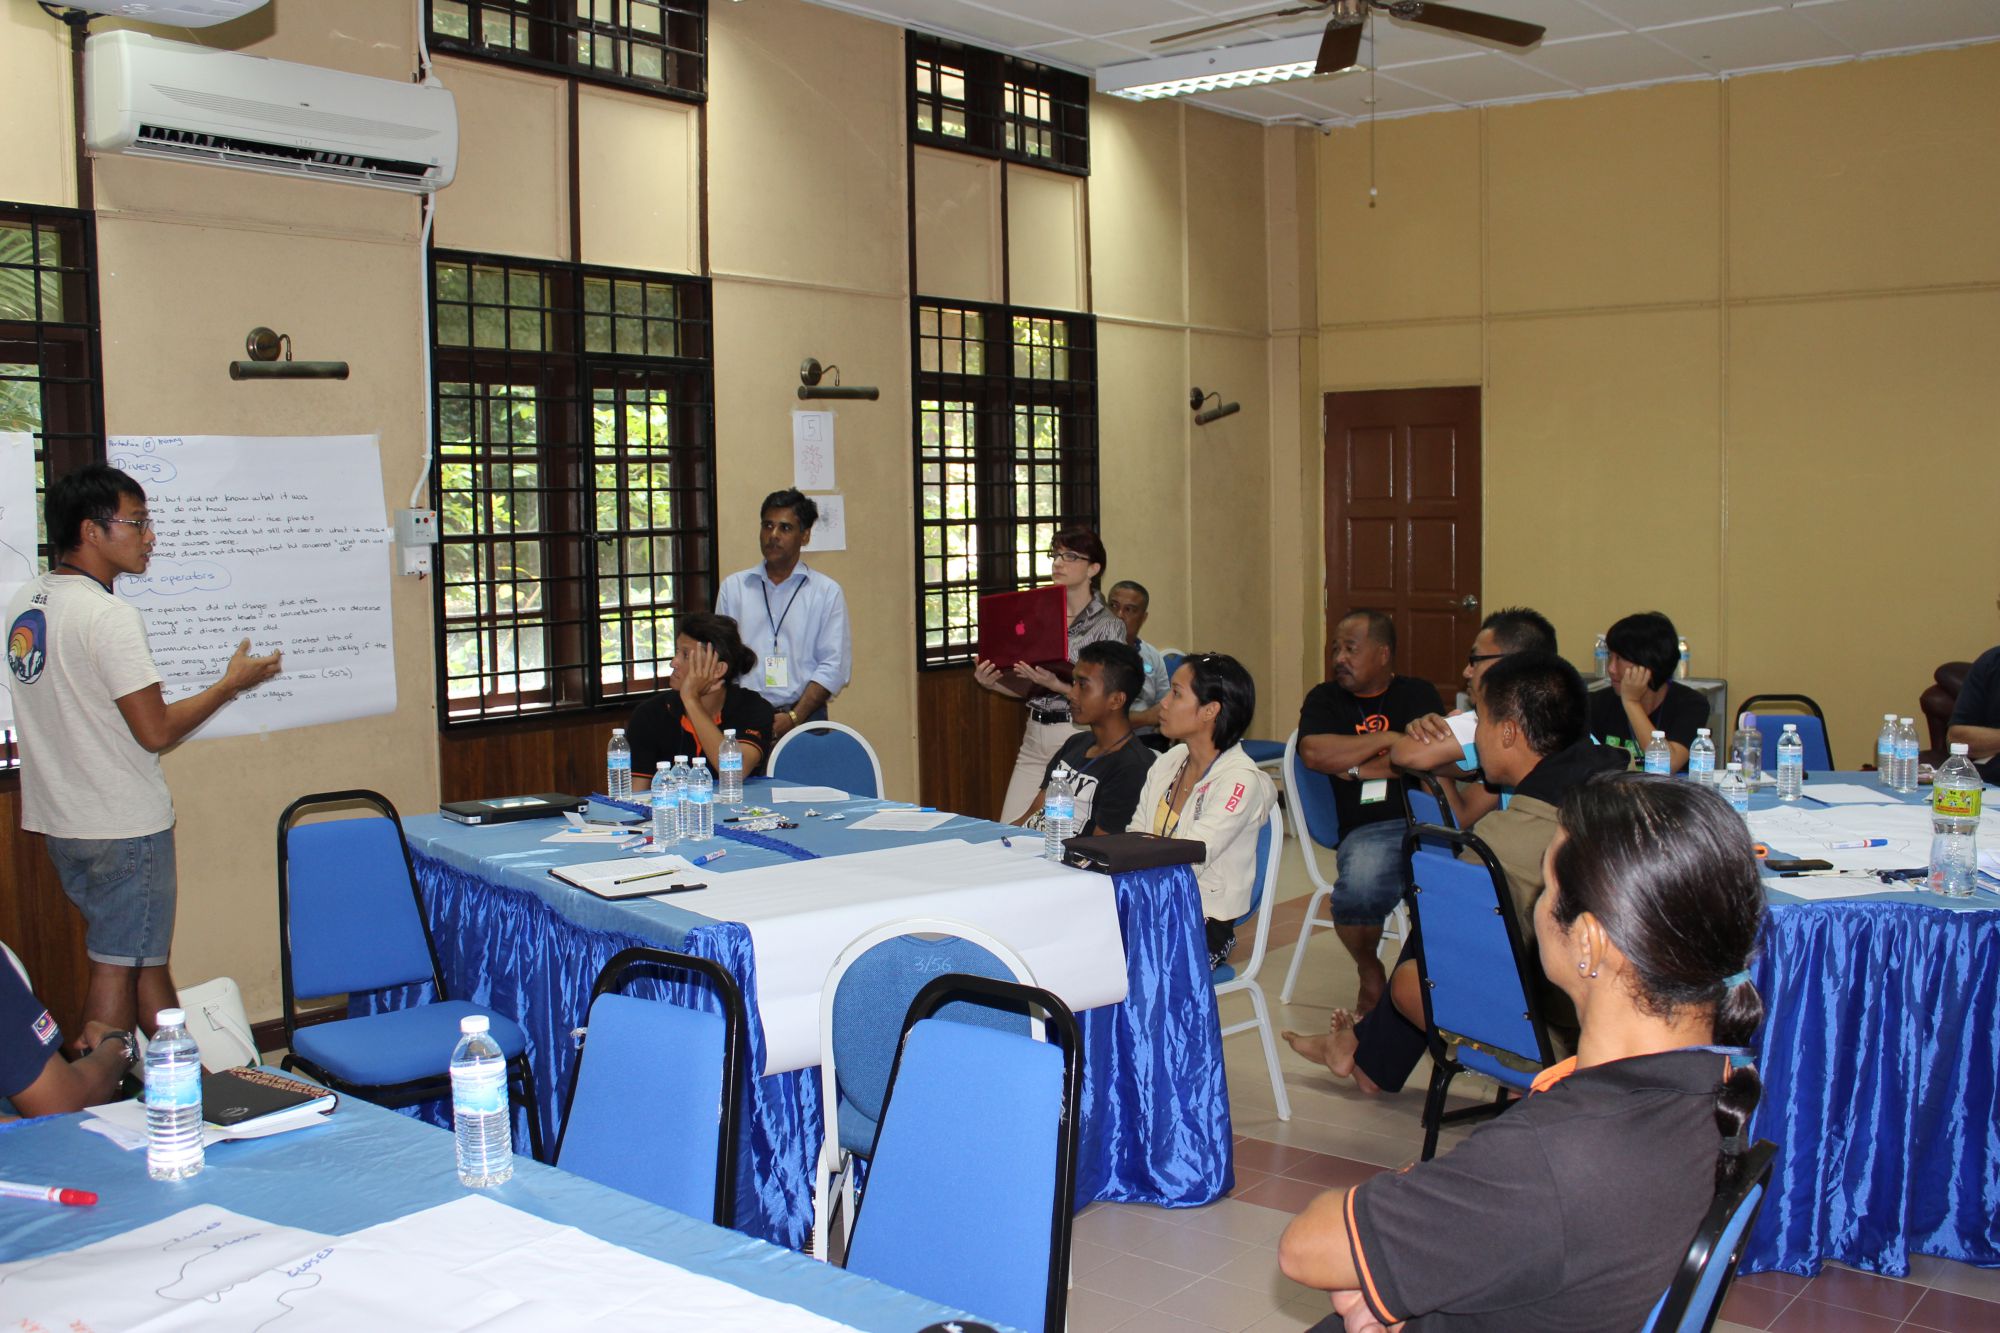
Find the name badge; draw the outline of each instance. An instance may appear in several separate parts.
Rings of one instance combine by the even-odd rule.
[[[1374,779],[1361,782],[1360,803],[1364,805],[1379,803],[1387,799],[1389,783],[1386,779]]]
[[[763,663],[763,685],[768,688],[784,689],[790,686],[788,661],[785,656],[778,654],[764,656]]]

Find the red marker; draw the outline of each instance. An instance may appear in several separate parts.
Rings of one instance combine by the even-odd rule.
[[[0,1181],[0,1197],[21,1198],[73,1206],[84,1206],[95,1205],[98,1201],[98,1196],[95,1192],[55,1186],[48,1186]]]

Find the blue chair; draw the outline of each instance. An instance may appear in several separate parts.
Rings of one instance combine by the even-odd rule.
[[[654,948],[634,947],[616,954],[601,970],[593,989],[555,1151],[556,1166],[689,1216],[706,1217],[725,1229],[733,1224],[738,1110],[742,1096],[747,1017],[743,997],[728,972],[711,960]],[[720,1005],[719,1014],[666,999],[648,999],[620,993],[628,974],[642,967],[693,974]],[[630,1137],[637,1132],[647,1149],[635,1151]]]
[[[843,1236],[851,1232],[855,1216],[855,1162],[868,1160],[879,1125],[900,1032],[912,998],[932,979],[947,972],[1009,979],[1028,986],[1035,982],[1030,968],[1014,951],[984,931],[958,920],[922,917],[899,920],[864,932],[844,948],[829,970],[820,995],[822,1138],[815,1179],[813,1253],[825,1260],[838,1187]],[[942,1015],[954,1021],[1005,1025],[1015,1030],[1028,1031],[1032,1024],[1025,1015],[1000,1015],[981,1005],[952,1005]]]
[[[766,761],[765,772],[770,778],[790,784],[829,786],[856,796],[880,798],[885,794],[879,758],[864,737],[854,729],[835,722],[821,721],[800,724],[781,738]]]
[[[1330,778],[1307,768],[1298,755],[1299,734],[1295,729],[1286,742],[1282,770],[1286,806],[1310,882],[1314,885],[1280,995],[1281,1002],[1290,1004],[1312,932],[1334,927],[1331,915],[1322,915],[1322,908],[1329,903],[1335,887],[1317,864],[1316,848],[1336,850],[1341,836],[1338,813]],[[1384,939],[1401,939],[1407,932],[1405,909],[1400,903],[1385,924]]]
[[[1740,711],[1751,716],[1762,737],[1762,760],[1766,768],[1775,770],[1778,739],[1787,723],[1796,725],[1804,745],[1804,763],[1807,771],[1832,771],[1834,767],[1824,715],[1819,705],[1807,695],[1758,694],[1744,701]],[[1805,711],[1757,712],[1758,705],[1803,705]]]
[[[515,1022],[484,1007],[447,997],[399,817],[389,800],[373,791],[350,790],[306,795],[288,805],[278,820],[277,846],[282,1012],[288,1048],[282,1067],[301,1069],[328,1087],[391,1106],[443,1096],[450,1092],[449,1063],[463,1017],[483,1013],[507,1061],[510,1095],[526,1113],[531,1153],[543,1158],[541,1125],[524,1033]],[[297,1000],[426,984],[432,988],[429,1002],[380,1014],[301,1024]],[[295,824],[301,812],[314,807],[357,803],[374,807],[376,815]]]
[[[1473,834],[1436,826],[1415,826],[1406,835],[1405,845],[1411,854],[1414,885],[1410,902],[1433,1070],[1423,1113],[1425,1136],[1421,1160],[1433,1158],[1442,1123],[1491,1113],[1530,1088],[1534,1076],[1553,1062],[1552,1050],[1537,998],[1535,965],[1521,936],[1504,872],[1486,845]],[[1471,1071],[1502,1085],[1496,1103],[1449,1114],[1443,1110],[1449,1085],[1459,1073]],[[1466,862],[1453,853],[1470,850],[1478,859]]]
[[[1404,771],[1405,785],[1406,814],[1410,825],[1428,825],[1450,829],[1458,827],[1449,804],[1445,798],[1439,781],[1433,774]]]
[[[1290,1120],[1291,1110],[1278,1059],[1274,1033],[1264,994],[1256,979],[1265,954],[1276,895],[1274,891],[1282,849],[1283,827],[1282,815],[1274,805],[1259,831],[1252,901],[1249,910],[1234,923],[1239,927],[1255,917],[1256,923],[1252,952],[1240,975],[1233,964],[1225,962],[1211,974],[1218,1003],[1224,995],[1242,992],[1250,997],[1254,1016],[1220,1030],[1222,1038],[1253,1029],[1260,1033],[1279,1120]]]
[[[1176,649],[1161,649],[1164,668],[1170,681],[1188,655]]]
[[[1002,1325],[1040,1333],[1061,1333],[1065,1327],[1082,1077],[1077,1021],[1061,1000],[1047,991],[988,978],[947,975],[931,980],[908,1008],[846,1269]],[[968,999],[1009,1015],[1025,1009],[1045,1012],[1050,1042],[971,1023],[936,1021],[940,1006],[964,1007]]]
[[[1768,1188],[1777,1145],[1759,1140],[1749,1150],[1735,1180],[1719,1190],[1668,1290],[1654,1310],[1643,1333],[1708,1333],[1715,1321]]]

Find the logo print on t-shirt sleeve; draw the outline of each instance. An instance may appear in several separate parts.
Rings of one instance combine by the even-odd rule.
[[[26,685],[38,680],[45,666],[47,635],[45,615],[41,610],[32,608],[23,612],[13,623],[8,636],[8,666],[15,678]]]

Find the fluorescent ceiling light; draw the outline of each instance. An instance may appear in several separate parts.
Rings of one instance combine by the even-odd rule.
[[[1132,100],[1149,100],[1312,77],[1323,35],[1316,34],[1175,56],[1153,58],[1105,66],[1095,72],[1097,90]]]

